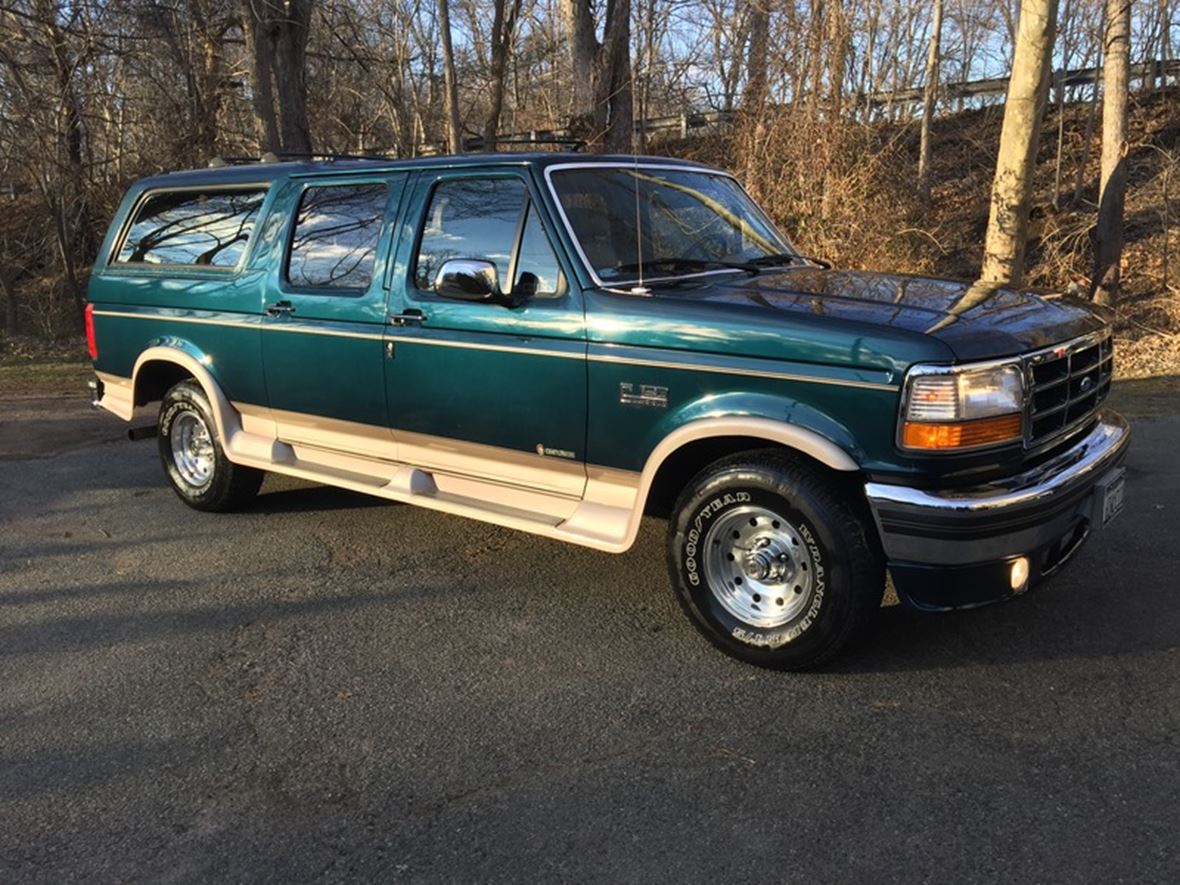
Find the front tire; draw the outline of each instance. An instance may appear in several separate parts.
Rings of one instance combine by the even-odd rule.
[[[738,660],[774,669],[801,670],[816,667],[831,659],[869,626],[880,606],[885,584],[883,561],[867,520],[842,489],[817,467],[775,451],[745,453],[721,461],[700,472],[680,495],[668,528],[668,566],[677,598],[696,628],[717,647]]]
[[[162,399],[158,420],[159,451],[166,476],[177,495],[189,506],[197,510],[223,512],[240,508],[256,495],[264,475],[262,471],[234,464],[226,457],[206,394],[196,381],[186,380],[172,387]]]

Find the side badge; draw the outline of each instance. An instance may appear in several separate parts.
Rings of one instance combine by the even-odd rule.
[[[563,449],[546,446],[539,442],[535,448],[537,455],[542,456],[547,456],[575,460],[577,459],[576,453],[572,451]]]
[[[644,384],[640,385],[624,382],[619,384],[619,403],[662,408],[666,408],[668,404],[668,387]]]

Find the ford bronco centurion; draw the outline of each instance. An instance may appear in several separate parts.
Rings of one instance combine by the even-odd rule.
[[[725,653],[764,666],[797,669],[825,662],[866,627],[882,602],[887,568],[902,601],[925,611],[973,606],[1021,593],[1057,570],[1121,508],[1128,426],[1101,405],[1110,387],[1113,359],[1108,317],[1069,297],[923,277],[838,270],[799,255],[731,176],[701,165],[667,159],[546,153],[442,157],[415,161],[333,160],[236,164],[154,177],[134,184],[119,207],[92,272],[86,313],[96,404],[129,421],[136,406],[160,401],[156,432],[166,477],[184,503],[204,511],[241,507],[258,491],[264,470],[283,473],[618,553],[632,546],[644,513],[668,516],[667,559],[676,596],[694,625]]]

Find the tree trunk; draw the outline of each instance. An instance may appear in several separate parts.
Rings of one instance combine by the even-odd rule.
[[[67,42],[67,34],[59,26],[54,5],[44,3],[37,7],[49,45],[57,91],[58,136],[65,166],[64,181],[51,182],[39,177],[38,182],[47,206],[53,213],[56,236],[67,292],[77,311],[80,328],[84,309],[84,295],[80,289],[76,267],[78,259],[88,263],[92,256],[85,164],[85,134],[81,101],[74,82],[75,59]]]
[[[1091,293],[1097,303],[1111,305],[1117,299],[1123,241],[1123,219],[1125,198],[1127,135],[1127,107],[1129,83],[1129,47],[1131,12],[1131,0],[1108,0],[1105,40],[1103,128],[1098,220],[1096,232],[1096,264]]]
[[[929,200],[930,190],[931,124],[938,98],[940,70],[940,48],[944,1],[935,0],[933,12],[932,32],[928,50],[922,118],[920,132],[920,149],[918,169],[918,183],[919,195],[923,201]]]
[[[1057,0],[1023,0],[1004,114],[981,273],[981,280],[1017,285],[1023,283],[1023,268],[1036,156],[1050,70],[1057,8]]]
[[[745,118],[745,184],[756,189],[760,178],[756,174],[758,167],[758,149],[766,135],[766,102],[768,87],[769,0],[750,0],[750,28],[747,61],[747,81],[742,101]]]
[[[16,288],[14,284],[9,282],[7,270],[0,268],[0,293],[5,297],[5,327],[7,334],[12,335],[19,334],[19,315]]]
[[[484,149],[492,151],[496,150],[504,97],[507,62],[514,40],[516,23],[519,15],[521,0],[495,0],[495,7],[492,34],[490,66],[490,85],[491,91],[489,112],[484,126],[483,141]]]
[[[275,111],[273,83],[274,54],[263,4],[244,0],[242,16],[243,27],[250,66],[252,91],[252,108],[260,153],[277,152],[281,149],[277,119]]]
[[[448,0],[437,0],[437,11],[442,42],[444,73],[444,100],[447,123],[447,131],[448,151],[453,154],[461,154],[463,147],[459,109],[458,88],[454,60]]]
[[[567,31],[572,86],[570,132],[575,137],[584,139],[591,149],[630,150],[633,126],[630,51],[630,0],[607,0],[604,36],[600,44],[597,39],[593,14],[589,0],[563,0],[562,9]]]
[[[608,152],[629,153],[632,149],[634,122],[632,75],[630,52],[630,0],[609,0],[603,44],[599,51],[598,74],[598,103],[607,110],[607,125],[602,145]]]
[[[312,149],[307,100],[306,51],[314,0],[244,0],[242,16],[251,58],[254,116],[261,149],[296,154],[310,154]]]
[[[284,152],[306,154],[313,152],[307,102],[306,51],[314,0],[287,0],[277,33],[274,71],[279,107],[280,131]]]
[[[767,0],[750,0],[750,19],[747,61],[747,81],[742,102],[749,113],[761,113],[766,99],[768,76],[769,9]]]

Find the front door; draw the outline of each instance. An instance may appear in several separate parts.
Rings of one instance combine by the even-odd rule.
[[[383,375],[385,306],[384,269],[392,250],[390,233],[407,177],[405,173],[364,176],[296,179],[285,190],[287,224],[282,239],[282,256],[276,258],[267,288],[263,326],[263,352],[269,405],[280,439],[392,458],[393,446],[388,429]]]
[[[399,250],[390,302],[391,321],[385,332],[393,353],[386,361],[388,411],[401,460],[423,467],[580,497],[585,487],[586,397],[585,323],[580,294],[569,285],[548,216],[525,169],[501,172],[421,174],[416,182],[407,221],[414,228]],[[499,302],[470,303],[437,296],[434,279],[443,263],[452,259],[477,259],[495,263],[500,288],[516,305]]]

